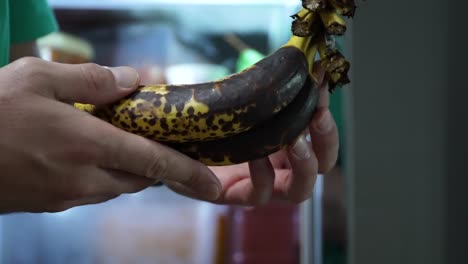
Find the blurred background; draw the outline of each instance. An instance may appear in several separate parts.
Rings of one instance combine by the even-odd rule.
[[[315,198],[301,205],[275,203],[261,208],[247,209],[241,207],[214,205],[178,196],[164,187],[154,187],[137,194],[122,196],[108,203],[81,207],[54,214],[15,214],[1,217],[1,236],[2,250],[0,256],[1,263],[80,263],[104,263],[219,264],[276,263],[293,264],[315,260],[325,263],[344,263],[345,226],[342,178],[338,167],[329,177],[319,179]],[[106,66],[128,65],[136,68],[142,77],[142,83],[193,83],[213,80],[246,68],[283,45],[290,37],[291,16],[301,8],[301,1],[233,0],[229,1],[187,0],[50,0],[60,27],[60,31],[39,39],[40,54],[44,59],[68,63],[94,62]],[[341,90],[333,96],[333,111],[341,127]]]
[[[464,74],[467,42],[459,32],[466,32],[460,1],[413,0],[377,1],[358,1],[357,17],[350,22],[346,36],[336,39],[339,48],[351,62],[351,84],[335,92],[331,98],[331,110],[339,127],[341,144],[339,162],[333,171],[318,178],[313,198],[300,205],[276,203],[253,209],[208,204],[179,196],[162,187],[154,187],[137,194],[125,195],[104,204],[85,206],[53,214],[13,214],[0,217],[0,263],[87,263],[240,264],[255,263],[259,264],[426,263],[467,263],[466,229],[467,217],[464,169],[466,160],[466,110],[463,103],[467,89],[460,84]],[[92,62],[109,66],[129,65],[139,70],[143,83],[186,83],[212,80],[244,69],[281,46],[290,36],[290,17],[300,9],[301,1],[290,0],[49,0],[59,22],[61,31],[42,38],[39,43],[41,56],[45,59],[70,63]]]

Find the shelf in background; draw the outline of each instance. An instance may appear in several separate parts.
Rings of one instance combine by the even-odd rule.
[[[165,24],[171,25],[182,34],[186,33],[205,34],[224,34],[229,32],[240,34],[255,34],[260,33],[268,35],[270,50],[274,50],[285,42],[290,35],[291,15],[297,12],[301,6],[301,2],[297,0],[174,0],[63,0],[47,0],[57,15],[69,26],[81,28],[98,27],[104,24],[111,25],[134,23]]]
[[[227,6],[225,5],[236,6],[296,6],[299,1],[283,0],[226,0],[222,1],[216,0],[48,0],[49,4],[55,8],[71,8],[75,9],[79,8],[92,9],[125,9],[146,8],[166,6],[200,5]]]

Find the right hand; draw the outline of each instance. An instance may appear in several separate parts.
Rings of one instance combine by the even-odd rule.
[[[71,65],[48,62],[34,58],[23,58],[0,69],[0,213],[11,212],[59,212],[80,205],[100,203],[116,197],[121,194],[138,192],[158,181],[181,186],[194,194],[209,200],[216,200],[220,191],[220,182],[206,166],[164,146],[138,136],[128,133],[73,107],[71,102],[77,102],[101,105],[115,101],[134,91],[139,83],[138,74],[132,68],[122,67],[108,69],[94,64]]]

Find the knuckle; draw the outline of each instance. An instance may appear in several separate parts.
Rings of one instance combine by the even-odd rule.
[[[47,77],[47,70],[46,72],[47,67],[42,66],[45,62],[39,58],[29,57],[24,57],[17,60],[10,64],[11,70],[17,81],[27,84],[32,85],[43,80]]]
[[[335,168],[336,161],[332,161],[334,162],[329,162],[325,164],[320,164],[320,166],[318,172],[321,174],[326,174],[330,172],[331,170]]]
[[[36,67],[43,61],[41,59],[33,57],[23,57],[11,63],[11,66],[14,71],[21,72],[26,72],[30,70],[28,69],[35,68],[39,68],[40,70],[40,67]]]
[[[191,187],[195,186],[201,182],[203,182],[203,180],[201,178],[203,174],[202,173],[202,167],[200,166],[195,166],[191,168],[193,169],[188,170],[184,177],[180,177],[182,178],[179,182],[185,186]],[[183,166],[190,166],[192,165],[186,164]]]
[[[106,69],[98,64],[92,63],[86,63],[80,65],[81,74],[86,86],[86,88],[93,92],[97,92],[102,89],[103,84],[108,83],[113,78],[111,73]]]
[[[152,151],[150,155],[148,155],[148,159],[146,163],[146,167],[144,171],[144,176],[148,178],[164,180],[168,177],[169,168],[168,170],[168,160],[166,156],[160,153],[159,153]]]

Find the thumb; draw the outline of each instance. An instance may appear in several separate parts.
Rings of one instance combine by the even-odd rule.
[[[92,63],[80,64],[66,64],[50,62],[35,58],[23,58],[13,63],[13,70],[29,83],[34,84],[30,87],[41,94],[65,102],[76,102],[94,104],[105,104],[110,103],[123,97],[134,91],[138,87],[140,79],[138,73],[133,69],[129,67],[121,67],[109,68]]]

